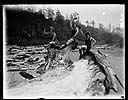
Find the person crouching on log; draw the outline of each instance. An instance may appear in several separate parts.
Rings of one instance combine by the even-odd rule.
[[[80,55],[79,59],[81,59],[83,54],[85,53],[85,49],[87,54],[91,49],[94,44],[95,44],[96,40],[92,37],[90,36],[90,32],[88,30],[85,34],[85,41],[84,39],[85,43],[85,44],[84,48],[83,45],[79,50]]]

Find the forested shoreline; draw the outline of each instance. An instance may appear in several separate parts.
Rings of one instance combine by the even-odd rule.
[[[44,28],[47,26],[52,26],[55,28],[55,32],[60,43],[63,43],[68,40],[71,34],[70,21],[70,19],[66,19],[61,13],[59,10],[55,12],[54,10],[50,8],[43,10],[40,9],[38,12],[36,12],[31,8],[26,9],[28,10],[20,9],[12,9],[6,8],[6,35],[7,45],[42,45],[47,43],[50,41],[51,37],[48,37],[46,38],[43,32]],[[107,32],[103,29],[101,28],[97,28],[90,26],[86,26],[80,23],[81,28],[84,33],[87,31],[90,31],[93,38],[94,37],[97,41],[96,45],[105,45],[103,44],[112,45],[117,45],[117,46],[122,48],[123,46],[123,37],[115,33]],[[84,39],[80,34],[79,36],[78,34],[77,39],[81,41],[81,43],[82,44],[84,44],[84,42],[82,42]],[[47,14],[47,19],[46,17]]]

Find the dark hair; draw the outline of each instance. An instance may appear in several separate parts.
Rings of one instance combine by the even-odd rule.
[[[89,31],[88,30],[85,34],[85,36],[89,35],[90,36],[91,35]]]
[[[81,26],[78,26],[79,29],[81,29]]]
[[[44,28],[45,32],[49,32],[50,30],[51,29],[47,26]]]
[[[47,26],[43,29],[45,29],[45,32],[50,32],[51,28],[53,31],[55,30],[54,27]]]
[[[55,31],[55,28],[54,27],[50,27],[51,30],[54,31]]]
[[[78,18],[76,18],[76,17],[72,19],[74,20]]]

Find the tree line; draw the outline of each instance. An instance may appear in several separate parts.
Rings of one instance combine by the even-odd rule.
[[[69,38],[71,34],[71,30],[70,23],[71,19],[68,19],[63,16],[59,10],[56,11],[56,13],[53,9],[49,8],[45,9],[41,9],[38,11],[34,11],[34,9],[30,8],[24,9],[18,8],[20,9],[12,9],[6,8],[6,24],[7,44],[12,45],[12,44],[23,45],[39,45],[47,43],[50,41],[51,37],[45,37],[45,35],[43,32],[45,27],[49,26],[53,26],[55,28],[55,32],[57,35],[57,39],[58,39],[60,43],[65,43]],[[106,32],[104,29],[100,28],[95,28],[94,25],[95,24],[93,20],[93,25],[91,26],[86,26],[80,23],[79,23],[83,32],[90,31],[92,36],[93,37],[97,40],[96,44],[98,45],[103,44],[113,45],[117,44],[120,46],[118,47],[123,47],[123,38],[121,37],[117,34],[113,34],[110,32]],[[78,40],[81,41],[81,44],[84,44],[84,38],[79,34],[77,37]],[[70,18],[72,18],[72,15],[70,15]],[[87,21],[86,23],[88,23]]]

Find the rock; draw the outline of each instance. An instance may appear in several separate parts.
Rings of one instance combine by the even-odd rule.
[[[25,52],[21,52],[23,53],[16,54],[14,58],[15,59],[24,60],[25,58],[29,58],[31,56],[29,54],[25,54]]]
[[[45,62],[45,58],[42,57],[42,58],[38,60],[38,63]]]
[[[37,57],[36,57],[32,60],[37,61],[40,59]]]
[[[17,63],[13,62],[9,62],[8,61],[7,66],[17,66]]]
[[[33,58],[30,58],[26,61],[29,62],[34,62]]]
[[[16,60],[13,59],[7,59],[6,62],[12,62]]]

